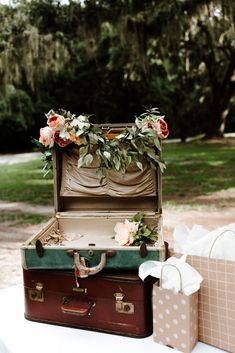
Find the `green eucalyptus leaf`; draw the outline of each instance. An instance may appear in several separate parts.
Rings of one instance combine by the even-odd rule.
[[[80,158],[85,156],[88,152],[89,147],[87,144],[86,146],[80,147],[79,152],[79,154]]]
[[[111,159],[111,153],[107,151],[104,151],[103,153],[105,157],[109,160]]]
[[[161,151],[161,145],[159,140],[156,136],[156,139],[155,137],[153,141],[154,143],[154,144],[159,151]]]
[[[75,134],[77,135],[75,136],[80,136],[84,134],[84,131],[82,130],[77,130]]]
[[[141,162],[137,161],[136,164],[138,168],[142,171],[143,171],[143,164]]]
[[[87,166],[91,165],[92,161],[93,161],[93,157],[92,154],[87,154],[83,159],[85,166]]]
[[[166,168],[166,166],[164,162],[160,161],[158,161],[158,164],[161,171],[163,173]]]
[[[98,136],[95,134],[91,132],[87,135],[89,136],[89,140],[91,144],[97,144],[98,142]]]
[[[142,221],[144,217],[144,213],[143,212],[139,212],[131,219],[135,222],[142,222]]]
[[[138,118],[136,118],[135,121],[136,126],[140,129],[141,128],[143,124],[141,120]]]
[[[103,143],[105,142],[103,141],[105,141],[103,137],[99,136],[98,135],[98,140]]]
[[[137,151],[138,149],[138,148],[134,140],[131,140],[131,144]]]
[[[85,136],[81,136],[83,137],[80,136],[80,143],[82,145],[87,145],[87,140]]]
[[[114,157],[113,155],[113,160],[114,166],[117,171],[120,171],[121,166],[120,157],[115,155]]]
[[[82,157],[78,159],[77,166],[78,169],[84,165],[84,161],[83,157]]]

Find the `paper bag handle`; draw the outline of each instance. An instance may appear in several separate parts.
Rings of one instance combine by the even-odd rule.
[[[180,283],[180,292],[182,292],[182,278],[180,270],[179,270],[175,265],[166,263],[166,264],[163,265],[161,269],[160,282],[160,286],[162,289],[162,281],[163,271],[164,267],[170,266],[176,269],[179,275]]]
[[[218,238],[223,235],[223,234],[227,232],[231,232],[235,234],[235,232],[233,230],[227,229],[225,230],[216,237],[213,242],[211,248],[209,252],[209,256],[207,257],[211,258],[211,254],[214,246]]]

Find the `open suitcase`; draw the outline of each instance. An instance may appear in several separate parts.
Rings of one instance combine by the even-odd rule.
[[[152,332],[152,308],[151,301],[152,281],[148,280],[144,282],[140,280],[136,273],[107,273],[103,272],[91,277],[79,279],[79,287],[75,277],[73,271],[57,270],[24,270],[25,312],[25,317],[30,320],[61,325],[94,330],[139,338],[149,336]]]
[[[137,270],[140,264],[147,260],[165,260],[166,251],[162,235],[161,209],[161,173],[159,169],[153,170],[147,162],[143,163],[143,170],[136,168],[130,168],[123,174],[109,169],[106,176],[101,184],[97,173],[99,166],[95,158],[89,167],[77,168],[78,148],[73,148],[69,153],[55,148],[53,160],[54,178],[54,195],[55,215],[43,229],[23,244],[21,248],[22,256],[22,264],[24,269],[64,269],[71,270],[76,266],[78,277],[85,277],[91,274],[95,274],[103,269],[122,270]],[[121,222],[132,217],[139,211],[145,212],[145,224],[158,229],[158,242],[153,246],[120,246],[114,239],[114,227],[117,222]]]

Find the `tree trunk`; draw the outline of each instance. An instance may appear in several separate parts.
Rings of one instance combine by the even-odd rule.
[[[225,129],[226,123],[230,108],[230,101],[233,96],[235,87],[234,82],[231,81],[226,84],[221,85],[217,82],[215,86],[212,89],[213,94],[212,97],[210,113],[207,120],[206,134],[206,138],[223,137]]]
[[[223,137],[224,135],[226,121],[229,111],[229,107],[225,108],[215,109],[215,105],[211,110],[210,116],[208,117],[207,122],[206,134],[206,138]]]

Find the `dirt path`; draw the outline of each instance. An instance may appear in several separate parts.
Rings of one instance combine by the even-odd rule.
[[[0,224],[0,289],[13,285],[22,283],[22,274],[20,248],[21,244],[29,238],[38,232],[42,225],[23,227],[10,227],[4,224]],[[211,209],[209,205],[207,210],[204,205],[202,210],[193,210],[178,209],[171,207],[164,207],[163,213],[164,225],[164,233],[166,241],[172,244],[172,237],[173,231],[176,225],[183,223],[191,228],[195,224],[200,224],[209,230],[235,222],[235,203],[231,202],[229,207]],[[52,207],[42,206],[36,206],[20,203],[0,202],[0,211],[5,210],[12,211],[23,210],[29,213],[31,212],[35,214],[52,215],[53,211]],[[210,197],[209,203],[207,199],[207,204],[216,204],[216,197],[219,195],[215,195]],[[229,195],[231,198],[231,193]]]
[[[25,227],[14,227],[10,226],[5,223],[1,224],[0,222],[0,289],[13,285],[22,283],[21,256],[20,251],[20,247],[22,243],[38,232],[42,225],[29,226]],[[48,206],[37,206],[19,202],[12,202],[0,201],[0,211],[23,211],[28,213],[44,215],[48,216],[52,216],[53,212],[53,208]]]

